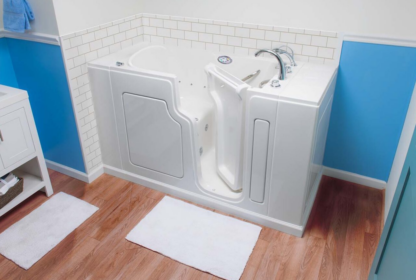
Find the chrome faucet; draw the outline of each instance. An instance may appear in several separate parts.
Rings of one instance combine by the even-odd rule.
[[[297,66],[297,65],[294,58],[294,53],[293,49],[288,46],[284,45],[277,48],[273,49],[273,51],[279,54],[283,54],[287,56],[289,59],[291,63],[291,66]],[[285,48],[289,51],[284,50],[283,48]],[[290,53],[288,52],[290,51]]]
[[[286,76],[286,68],[283,60],[281,56],[277,53],[272,50],[262,49],[258,51],[255,54],[256,57],[260,55],[262,53],[268,53],[272,55],[279,61],[280,67],[280,80],[285,80]]]

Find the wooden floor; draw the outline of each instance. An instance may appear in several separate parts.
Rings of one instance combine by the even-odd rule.
[[[125,240],[125,235],[163,198],[164,194],[105,174],[91,184],[87,184],[54,171],[49,171],[55,193],[61,191],[79,198],[99,207],[99,211],[67,237],[37,263],[26,271],[0,255],[0,279],[218,279],[217,277],[204,273]],[[376,250],[382,225],[382,215],[383,195],[381,191],[330,178],[324,176],[304,237],[300,239],[269,228],[263,229],[241,279],[343,279],[366,279]],[[39,192],[5,216],[0,219],[0,233],[47,200],[46,196]]]

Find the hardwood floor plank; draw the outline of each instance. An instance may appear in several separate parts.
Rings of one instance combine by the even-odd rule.
[[[135,268],[130,274],[126,274],[120,279],[138,279],[142,280],[145,279],[149,279],[150,276],[159,265],[165,257],[162,255],[155,252],[149,250],[148,254],[146,256]]]
[[[150,190],[148,187],[146,196],[149,198],[156,200],[161,200],[165,195],[164,193],[151,189]]]
[[[282,255],[284,251],[290,236],[281,232],[276,231],[272,241],[270,242],[257,271],[256,275],[256,279],[275,279],[276,276],[280,267],[280,263]]]
[[[105,237],[95,251],[93,257],[86,259],[82,266],[78,270],[75,275],[69,275],[73,279],[85,279],[90,278],[90,276],[99,265],[111,252],[125,237],[138,222],[158,203],[151,198],[145,198],[141,204],[134,208],[132,208],[128,215],[122,219],[120,219],[120,223]]]
[[[364,280],[368,279],[368,277],[371,267],[376,251],[379,238],[379,236],[375,234],[365,233],[364,240],[363,252],[362,257],[360,279]]]
[[[276,230],[266,227],[262,227],[262,229],[260,233],[259,239],[264,241],[269,242],[273,239]]]
[[[313,236],[309,236],[308,239],[304,256],[303,257],[297,278],[299,280],[318,279],[320,269],[323,255],[325,246],[325,240]]]
[[[148,254],[151,251],[146,248],[139,246],[136,244],[130,242],[129,246],[132,247],[136,247],[138,248],[138,252],[132,257],[130,262],[126,263],[123,264],[123,268],[120,271],[114,278],[114,280],[127,279],[127,276],[132,274],[135,269],[136,269],[137,265],[141,263],[143,260]]]
[[[334,204],[335,196],[336,198],[334,187],[335,184],[333,179],[327,176],[323,176],[321,185],[319,190],[312,210],[310,216],[308,224],[306,229],[305,236],[309,236],[309,235],[320,238],[326,240],[327,236],[328,236],[331,218],[328,214],[333,212]]]
[[[135,245],[124,239],[125,240],[121,240],[117,247],[109,253],[101,263],[94,269],[94,273],[91,274],[90,279],[113,279],[117,277],[117,275],[122,274],[123,267],[137,260],[137,255],[143,252],[143,248],[139,246]]]
[[[267,242],[259,238],[248,261],[244,270],[243,274],[241,278],[242,280],[247,279],[254,279],[255,276],[262,260],[265,253],[269,245],[269,242]]]
[[[259,266],[267,249],[269,245],[269,242],[264,241],[260,239],[259,239],[256,244],[250,257],[247,263],[247,265],[249,265],[257,269]],[[275,231],[276,233],[278,232],[276,231]]]
[[[0,271],[0,279],[28,279],[22,277],[22,272],[26,271],[22,268],[21,268],[11,261],[10,260],[6,260],[8,261],[3,265],[1,270]]]
[[[76,269],[84,259],[87,256],[99,245],[99,241],[91,238],[86,238],[75,248],[51,269],[42,271],[39,276],[30,276],[34,279],[44,279],[44,280],[48,279],[52,280],[57,279],[64,279],[64,275],[67,274],[67,271]]]
[[[366,212],[365,210],[367,220],[366,225],[365,232],[378,235],[381,235],[381,231],[382,209],[379,205],[383,205],[383,194],[380,190],[372,189],[368,188],[368,200],[366,206]]]
[[[111,176],[108,180],[105,185],[105,190],[101,190],[99,194],[98,193],[98,197],[104,199],[104,200],[108,200],[124,190],[127,185],[131,185],[132,183],[128,181],[124,180],[114,177]]]
[[[362,211],[366,206],[367,189],[357,185],[356,191],[356,195],[354,196],[354,200],[351,206],[347,229],[347,233],[345,243],[345,247],[343,259],[340,274],[340,279],[352,280],[359,279],[360,275],[362,258],[362,250],[364,242],[365,229],[366,221],[365,212]]]
[[[187,273],[184,278],[184,280],[212,280],[213,278],[213,276],[211,274],[205,273],[196,269],[192,268],[191,269],[187,271]]]
[[[149,279],[154,280],[162,280],[169,279],[170,275],[175,271],[178,266],[179,268],[179,262],[173,260],[167,257],[165,257],[162,261],[155,269],[151,275],[150,274]]]
[[[71,179],[73,180],[69,180],[66,184],[63,185],[62,190],[64,192],[75,197],[80,198],[78,199],[83,199],[83,197],[86,192],[86,188],[90,188],[96,185],[90,185],[84,182],[80,181],[76,179]]]
[[[61,191],[62,189],[66,184],[68,182],[74,179],[61,173],[54,171],[52,173],[51,171],[50,177],[51,183],[55,194]]]
[[[283,280],[296,279],[298,275],[301,268],[303,257],[305,253],[307,247],[307,243],[308,239],[306,238],[301,238],[293,236],[290,236],[284,251],[281,257],[279,271],[274,279],[279,279]]]
[[[184,264],[180,263],[179,264],[169,277],[165,279],[174,280],[182,280],[186,279],[186,275],[188,274],[189,270],[193,269],[192,268]]]
[[[329,231],[327,239],[320,271],[319,275],[319,279],[339,279],[339,274],[341,270],[342,261],[345,244],[345,240],[347,229],[349,214],[350,207],[350,203],[349,199],[344,196],[338,196],[336,201]]]
[[[101,241],[110,234],[113,229],[117,227],[122,220],[126,217],[134,206],[134,203],[132,203],[132,185],[128,184],[124,185],[124,189],[120,189],[120,192],[126,192],[126,200],[130,203],[122,203],[117,206],[112,213],[109,214],[95,229],[90,235],[93,238]]]

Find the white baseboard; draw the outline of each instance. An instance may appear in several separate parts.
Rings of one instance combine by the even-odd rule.
[[[323,174],[324,175],[343,180],[378,189],[386,189],[386,182],[381,180],[376,179],[364,176],[358,174],[340,170],[327,167],[324,167]]]
[[[104,174],[104,169],[103,165],[100,165],[88,174],[88,181],[89,179],[88,183],[90,183],[97,179],[99,177],[103,174]]]
[[[51,169],[66,175],[77,179],[87,183],[91,183],[101,175],[105,172],[104,171],[103,166],[100,166],[93,171],[88,174],[69,167],[63,165],[49,160],[45,160],[46,162],[47,167]]]

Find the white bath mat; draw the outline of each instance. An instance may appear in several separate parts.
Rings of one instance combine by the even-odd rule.
[[[68,235],[98,210],[98,208],[86,202],[69,195],[61,192],[57,194],[19,221],[0,234],[0,253],[7,258],[11,260],[24,269],[28,269],[52,249]]]
[[[203,209],[176,199],[165,196],[161,202],[127,235],[126,239],[190,266],[222,278],[232,280],[240,278],[261,231],[261,227]]]

